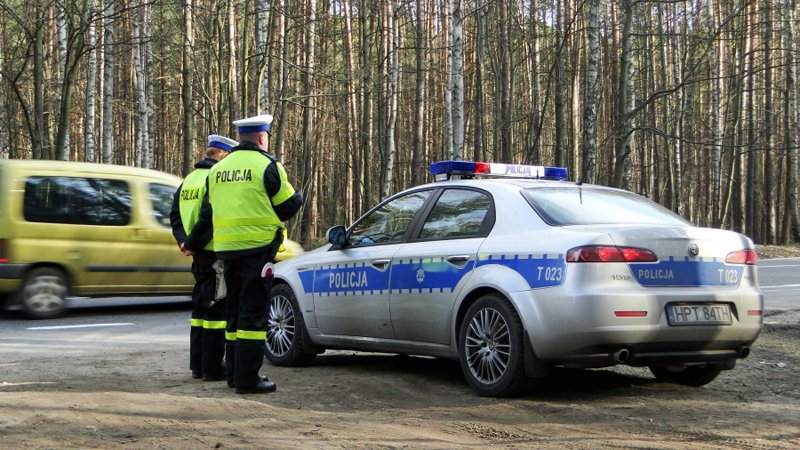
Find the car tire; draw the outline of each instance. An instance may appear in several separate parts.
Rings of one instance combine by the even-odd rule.
[[[296,366],[309,364],[320,351],[311,342],[306,329],[302,314],[292,289],[287,284],[280,284],[273,287],[270,293],[270,301],[268,305],[268,325],[266,345],[266,356],[275,366]]]
[[[714,380],[719,375],[722,370],[719,366],[710,365],[704,366],[650,366],[649,368],[653,375],[659,380],[672,383],[695,387],[699,387],[707,384]]]
[[[465,379],[480,396],[505,397],[514,396],[526,393],[533,384],[525,375],[524,352],[524,329],[515,310],[503,296],[494,293],[482,296],[469,307],[461,323],[458,336],[459,359]]]
[[[61,269],[48,267],[42,267],[34,269],[27,273],[18,294],[18,299],[25,316],[31,319],[50,319],[62,316],[68,308],[66,297],[69,289],[66,275]]]

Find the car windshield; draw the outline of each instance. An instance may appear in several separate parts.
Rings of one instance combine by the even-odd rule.
[[[568,187],[540,188],[523,189],[522,194],[544,221],[553,226],[607,224],[645,224],[685,226],[689,223],[673,212],[641,196],[629,192],[572,186]]]

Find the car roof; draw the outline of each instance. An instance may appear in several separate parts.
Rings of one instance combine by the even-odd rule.
[[[132,176],[151,178],[180,182],[180,177],[167,173],[155,170],[136,167],[107,164],[50,160],[12,159],[0,160],[0,167],[31,169],[52,172],[65,172],[102,174]]]

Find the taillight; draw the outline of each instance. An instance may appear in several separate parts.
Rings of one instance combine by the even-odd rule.
[[[0,263],[6,263],[10,262],[6,255],[6,248],[7,240],[5,239],[0,239]]]
[[[725,263],[732,264],[738,264],[755,265],[757,261],[757,253],[753,250],[748,249],[746,250],[741,250],[732,252],[727,255],[725,259]]]
[[[658,260],[657,256],[650,250],[631,247],[603,246],[583,246],[570,249],[567,253],[567,262],[654,262]]]

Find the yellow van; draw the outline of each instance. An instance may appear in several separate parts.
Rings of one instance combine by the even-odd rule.
[[[182,181],[179,177],[152,170],[121,166],[55,161],[21,160],[0,160],[0,303],[13,308],[19,307],[30,318],[52,318],[63,314],[67,307],[67,296],[90,296],[174,294],[190,294],[194,283],[190,270],[191,260],[179,251],[170,229],[169,218],[174,192]],[[302,252],[302,247],[288,240],[286,250],[278,256],[283,259]]]

